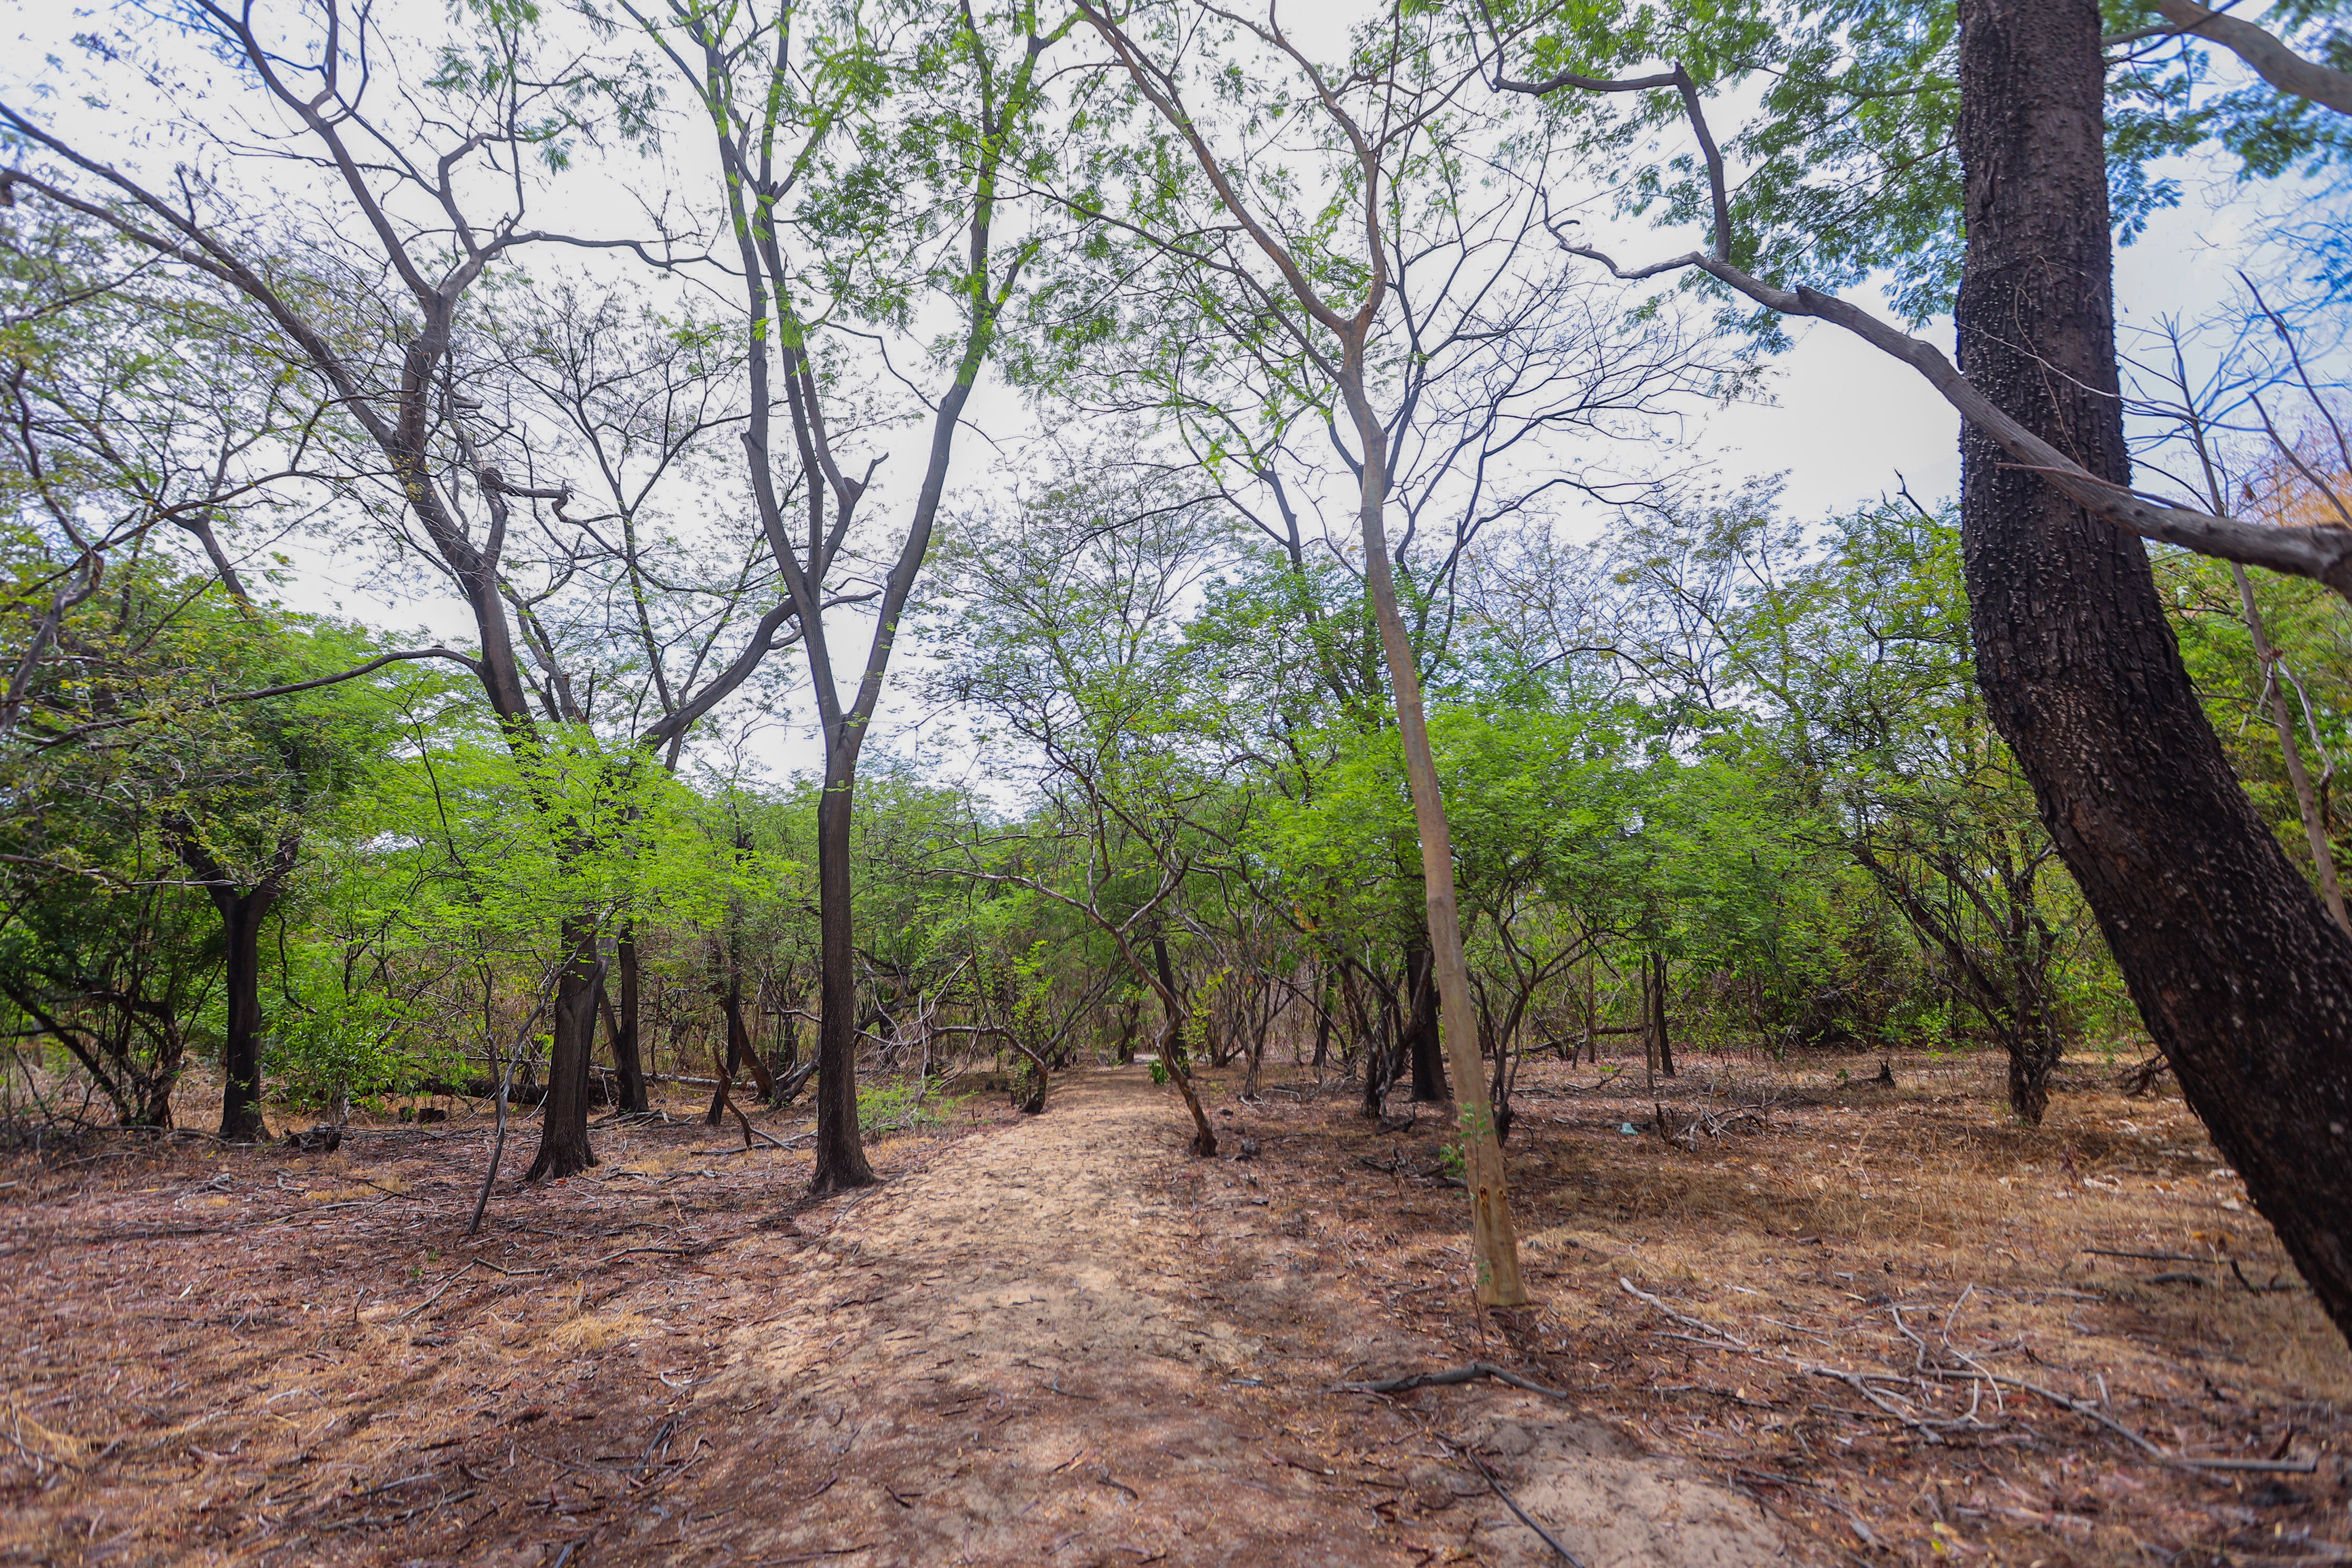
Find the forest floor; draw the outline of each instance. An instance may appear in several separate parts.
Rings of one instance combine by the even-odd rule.
[[[2351,1563],[2352,1360],[2171,1091],[2126,1099],[2112,1065],[2075,1062],[2043,1128],[2009,1120],[1986,1058],[1895,1058],[1893,1088],[1873,1082],[1877,1058],[1697,1057],[1654,1097],[1633,1064],[1530,1064],[1511,1136],[1512,1194],[1537,1308],[1485,1313],[1469,1300],[1462,1194],[1446,1183],[1435,1108],[1394,1132],[1362,1120],[1348,1094],[1293,1078],[1243,1103],[1236,1077],[1203,1075],[1225,1147],[1214,1163],[1189,1158],[1179,1105],[1139,1068],[1069,1074],[1041,1118],[970,1100],[941,1127],[873,1141],[881,1186],[814,1204],[799,1198],[808,1158],[685,1121],[600,1130],[594,1173],[494,1195],[481,1237],[461,1239],[486,1146],[478,1125],[367,1128],[332,1156],[95,1137],[0,1163],[0,1562],[465,1563],[1351,1564],[1560,1562],[1510,1502],[1590,1568],[1795,1563]],[[1559,1400],[1484,1382],[1381,1396],[1339,1385],[1479,1361],[1566,1393]],[[790,1110],[755,1119],[789,1143],[807,1120]],[[2194,1468],[2211,1457],[2307,1468]]]

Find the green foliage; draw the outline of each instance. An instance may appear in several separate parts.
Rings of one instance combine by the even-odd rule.
[[[551,552],[501,560],[532,715],[495,722],[455,661],[404,660],[329,682],[403,646],[369,628],[277,605],[264,530],[308,526],[393,542],[412,521],[354,429],[378,392],[321,394],[284,342],[207,273],[135,251],[42,199],[0,208],[0,358],[15,404],[0,446],[0,1012],[131,1122],[167,1121],[173,1085],[225,1033],[221,896],[272,896],[261,948],[268,1081],[303,1107],[487,1076],[520,1038],[528,1079],[552,956],[583,926],[639,961],[647,1049],[707,1073],[719,992],[736,988],[766,1050],[799,1049],[818,1001],[816,783],[764,777],[751,760],[773,689],[731,736],[641,744],[677,671],[725,660],[778,591],[768,538],[702,552],[638,493],[657,455],[712,512],[753,511],[668,415],[692,400],[730,461],[754,366],[806,377],[758,394],[803,416],[815,389],[845,451],[997,363],[1065,444],[990,500],[944,510],[927,587],[897,633],[926,640],[933,705],[967,727],[937,755],[874,756],[857,783],[852,848],[862,1127],[937,1126],[953,1109],[926,1092],[940,1058],[1018,1060],[1025,1080],[1180,1020],[1152,1080],[1310,1029],[1360,1076],[1398,1041],[1428,938],[1417,826],[1352,532],[1307,527],[1355,478],[1321,326],[1270,279],[1184,146],[1118,74],[1075,69],[1082,18],[1025,4],[673,9],[645,22],[512,0],[467,0],[411,79],[463,142],[495,121],[502,182],[666,147],[689,119],[731,151],[705,225],[765,258],[769,292],[733,325],[614,283],[478,256],[461,236],[434,264],[488,268],[459,311],[429,462]],[[1736,260],[1771,279],[1836,289],[1885,274],[1914,320],[1948,304],[1961,250],[1951,5],[1597,3],[1411,7],[1350,38],[1343,91],[1401,106],[1378,198],[1393,263],[1462,259],[1473,302],[1391,309],[1369,344],[1366,384],[1392,415],[1391,546],[1444,793],[1482,1047],[1501,1058],[1633,1017],[1649,966],[1664,962],[1685,1047],[2049,1045],[2115,1032],[2128,1003],[1978,695],[1952,520],[1892,505],[1791,521],[1768,484],[1717,496],[1619,485],[1574,437],[1626,448],[1687,396],[1748,385],[1729,340],[1691,342],[1669,306],[1591,289],[1554,254],[1555,183],[1593,177],[1620,211],[1689,228],[1711,216],[1676,94],[1494,99],[1473,70],[1501,33],[1512,76],[1685,66],[1709,99],[1735,172]],[[1370,287],[1355,153],[1298,80],[1262,77],[1247,37],[1147,5],[1126,15],[1171,66],[1230,175],[1316,289],[1345,306]],[[2346,612],[2318,588],[2262,584],[2280,668],[2256,661],[2223,571],[2166,559],[2183,651],[2261,813],[2307,859],[2263,695],[2287,678],[2320,762],[2352,744]],[[2203,44],[2121,44],[2110,87],[2110,176],[2126,239],[2179,196],[2171,157],[2217,145],[2250,176],[2340,176],[2341,123],[2256,86],[2221,89]],[[291,213],[257,262],[339,342],[376,344],[389,376],[424,326],[339,237]],[[2307,53],[2346,58],[2341,5],[2286,3],[2260,14]],[[782,517],[837,523],[849,485],[793,491],[782,436],[765,457]],[[936,373],[918,397],[861,359],[871,341]],[[1600,547],[1564,544],[1575,493],[1616,519]],[[454,435],[478,411],[516,489]],[[533,65],[578,26],[593,47],[557,70]],[[669,49],[690,68],[663,100],[648,74]],[[2151,14],[2116,0],[2116,33]]]
[[[857,1095],[858,1122],[861,1132],[870,1133],[891,1131],[910,1131],[948,1124],[961,1100],[926,1094],[926,1085],[919,1080],[891,1079],[861,1084]]]
[[[1536,80],[1563,68],[1604,78],[1654,68],[1659,60],[1680,62],[1713,100],[1714,132],[1733,169],[1734,262],[1771,282],[1839,291],[1888,268],[1897,311],[1916,325],[1950,308],[1963,255],[1962,195],[1956,142],[1958,31],[1954,0],[1810,0],[1754,7],[1703,0],[1554,5],[1537,1],[1493,9],[1489,25],[1524,34],[1507,58],[1508,75]],[[2221,92],[2210,86],[2219,75],[2245,76],[2234,59],[2218,70],[2210,45],[2161,29],[2161,17],[2138,0],[2107,0],[2107,35],[2158,32],[2110,51],[2107,128],[2111,211],[2119,239],[2135,240],[2156,212],[2179,205],[2182,189],[2165,160],[2210,143],[2236,161],[2246,179],[2342,167],[2352,145],[2343,117],[2255,81]],[[1712,207],[1677,94],[1660,91],[1616,97],[1559,91],[1546,101],[1596,169],[1609,169],[1622,206],[1685,230],[1708,226]],[[2244,16],[2273,28],[2308,56],[2340,64],[2352,58],[2351,7],[2292,0]],[[1761,317],[1749,325],[1775,342],[1779,329]]]

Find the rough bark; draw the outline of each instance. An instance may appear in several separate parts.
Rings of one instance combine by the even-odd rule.
[[[2194,1108],[2340,1329],[2352,1327],[2352,944],[2261,822],[2229,768],[2179,658],[2143,547],[2019,467],[1972,423],[1961,437],[1963,541],[1979,679],[1992,716],[2032,783],[2044,821],[2098,920],[2142,1015]],[[2098,8],[2095,0],[1960,0],[1958,139],[1966,183],[1968,254],[1956,316],[1962,373],[2002,411],[2100,478],[2127,479],[2115,351]]]
[[[1424,934],[1417,933],[1406,947],[1407,993],[1405,1036],[1409,1049],[1412,1084],[1411,1100],[1415,1102],[1441,1103],[1452,1098],[1444,1063],[1439,1025],[1439,1002],[1433,955]]]
[[[593,919],[576,915],[563,923],[564,961],[559,972],[551,1016],[551,1046],[540,1146],[525,1180],[561,1179],[596,1165],[587,1130],[590,1065],[596,1019],[596,999],[603,984],[604,966],[597,952],[597,931]]]
[[[273,882],[241,893],[215,884],[209,889],[224,923],[226,1023],[222,1048],[223,1109],[219,1137],[229,1142],[262,1142],[269,1137],[262,1109],[262,1075],[260,1060],[259,939],[262,926],[278,896],[278,887]]]
[[[623,924],[616,943],[615,958],[619,985],[618,1016],[613,1033],[613,1051],[621,1090],[621,1109],[626,1112],[643,1113],[650,1110],[641,1049],[641,1002],[640,961],[633,921]]]

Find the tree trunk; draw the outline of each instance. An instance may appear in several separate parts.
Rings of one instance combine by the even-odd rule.
[[[1583,1002],[1586,1058],[1589,1065],[1598,1066],[1599,1060],[1598,1049],[1597,973],[1599,960],[1597,954],[1587,962],[1585,975],[1585,989]]]
[[[1409,1047],[1412,1102],[1441,1103],[1451,1098],[1443,1057],[1439,1024],[1440,1003],[1432,952],[1424,935],[1417,933],[1406,946],[1407,1001],[1404,1026],[1404,1037]]]
[[[1216,1137],[1192,1085],[1184,1037],[1183,1000],[1176,986],[1164,935],[1155,929],[1151,940],[1154,960],[1160,984],[1165,1023],[1159,1055],[1184,1100],[1196,1127],[1192,1152],[1200,1158],[1214,1158],[1218,1148]]]
[[[552,1037],[540,1147],[525,1180],[561,1179],[597,1164],[587,1133],[590,1065],[596,1021],[596,1001],[604,974],[597,949],[597,931],[593,919],[575,915],[563,922],[564,960],[558,973],[551,1017]]]
[[[749,1067],[763,1103],[773,1105],[777,1098],[775,1080],[767,1064],[759,1055],[744,1014],[740,966],[730,946],[723,984],[713,988],[720,1007],[726,1041],[722,1082],[718,1088],[705,1121],[709,1125],[720,1125],[735,1077]]]
[[[261,928],[279,892],[274,883],[239,893],[215,883],[209,889],[224,924],[226,1026],[222,1048],[223,1107],[219,1135],[226,1142],[265,1142],[269,1137],[262,1109],[262,1077],[259,1051],[260,1021],[258,944]]]
[[[1382,516],[1389,482],[1386,426],[1371,408],[1363,385],[1360,340],[1352,345],[1339,384],[1362,448],[1360,506],[1366,585],[1391,689],[1413,805],[1423,863],[1426,927],[1433,957],[1444,1049],[1452,1058],[1453,1077],[1465,1088],[1456,1108],[1471,1211],[1474,1289],[1485,1306],[1518,1307],[1530,1301],[1520,1270],[1502,1154],[1486,1095],[1476,1092],[1484,1075],[1456,898],[1450,827],[1432,752],[1414,651],[1400,610]]]
[[[2143,1017],[2196,1110],[2340,1330],[2352,1323],[2352,944],[2256,816],[2228,766],[2182,665],[2142,544],[2082,510],[1971,428],[1962,433],[1962,522],[1978,673],[1993,718],[2033,784],[2043,818],[2103,929]],[[1967,263],[1956,313],[1961,371],[2000,408],[2104,478],[2127,479],[2114,343],[2099,9],[2095,0],[1960,0],[1958,138],[1966,183]]]
[[[1121,1002],[1118,1011],[1119,1035],[1115,1049],[1115,1062],[1120,1066],[1131,1066],[1135,1058],[1135,1044],[1139,1019],[1140,1001],[1130,997]]]
[[[723,1053],[714,1051],[716,1078],[712,1099],[705,1118],[705,1124],[713,1128],[723,1125],[734,1080],[742,1068],[742,1044],[739,1011],[726,986],[714,987],[715,997],[719,1003],[725,1047]]]
[[[1334,1000],[1328,969],[1328,965],[1320,967],[1318,977],[1318,999],[1315,1042],[1312,1064],[1318,1085],[1322,1079],[1327,1060],[1331,1025],[1330,1007]]]
[[[1392,1043],[1400,1037],[1402,1027],[1396,998],[1391,988],[1375,977],[1368,976],[1376,992],[1376,1016],[1368,1016],[1363,1037],[1362,1053],[1364,1067],[1362,1116],[1376,1121],[1384,1111],[1384,1100],[1391,1077]]]
[[[820,1017],[817,1037],[815,1163],[810,1191],[822,1194],[871,1186],[876,1179],[863,1150],[856,1104],[857,1005],[855,965],[853,888],[850,858],[855,773],[837,761],[830,765],[819,807]]]
[[[2021,983],[2013,1012],[2008,1022],[2009,1095],[2013,1111],[2029,1125],[2040,1126],[2048,1110],[2050,1077],[2063,1056],[2063,1046],[2045,1007],[2035,994]]]
[[[1643,985],[1641,1030],[1644,1050],[1646,1089],[1654,1091],[1659,1073],[1659,1038],[1657,1026],[1658,1005],[1655,973],[1650,954],[1639,955]]]
[[[621,1110],[641,1114],[650,1110],[640,1044],[641,990],[639,956],[634,921],[623,923],[616,944],[619,989],[618,1013],[612,1030],[612,1046],[621,1094]]]
[[[1669,1079],[1678,1076],[1672,1051],[1666,1005],[1667,960],[1662,952],[1650,955],[1650,1015],[1649,1023],[1656,1069],[1659,1074]]]

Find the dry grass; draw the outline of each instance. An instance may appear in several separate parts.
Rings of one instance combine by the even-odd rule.
[[[763,1226],[791,1225],[810,1167],[807,1151],[743,1152],[735,1129],[708,1130],[682,1095],[672,1124],[598,1131],[602,1166],[583,1177],[526,1190],[502,1184],[479,1239],[461,1237],[488,1142],[481,1121],[363,1127],[332,1156],[103,1135],[0,1170],[0,1563],[543,1562],[546,1543],[597,1525],[652,1475],[688,1471],[698,1455],[652,1453],[647,1446],[713,1363],[719,1336],[760,1310],[726,1271],[726,1244]],[[903,1173],[942,1140],[879,1139],[868,1151],[885,1174]],[[509,1177],[527,1164],[535,1130],[526,1124],[508,1142]],[[780,1139],[807,1129],[803,1115],[757,1118]],[[996,1118],[983,1106],[949,1135],[966,1136]]]
[[[1381,1135],[1340,1100],[1269,1102],[1241,1112],[1294,1187],[1340,1195],[1322,1217],[1398,1321],[1472,1357],[1513,1361],[1608,1412],[1650,1446],[1701,1463],[1808,1532],[1832,1559],[2019,1563],[2347,1562],[2344,1470],[2352,1358],[2175,1093],[2126,1099],[2108,1064],[2075,1061],[2043,1127],[2025,1129],[2006,1114],[1990,1058],[1895,1059],[1894,1089],[1872,1083],[1878,1059],[1810,1059],[1792,1069],[1745,1058],[1693,1063],[1653,1099],[1637,1058],[1617,1073],[1551,1063],[1529,1070],[1510,1150],[1514,1205],[1538,1310],[1483,1314],[1442,1283],[1463,1278],[1461,1194],[1436,1181],[1368,1170],[1402,1155],[1408,1173],[1438,1165],[1434,1110],[1406,1134]],[[2200,1474],[2153,1460],[2112,1431],[2019,1387],[1958,1378],[1911,1381],[1919,1364],[1958,1367],[1977,1367],[2091,1404],[2171,1455],[2315,1458],[2315,1474]],[[1660,1102],[1677,1129],[1704,1105],[1757,1104],[1762,1119],[1684,1149],[1654,1131]],[[1887,1408],[1815,1368],[1902,1376],[1876,1386]],[[1622,1278],[1696,1323],[1682,1322],[1624,1290]]]
[[[1398,1356],[1505,1361],[1566,1390],[1635,1438],[1739,1489],[1791,1528],[1805,1561],[2068,1565],[2342,1563],[2352,1361],[2175,1095],[2126,1099],[2104,1063],[2076,1062],[2042,1129],[2011,1122],[1989,1059],[1895,1060],[1895,1089],[1870,1084],[1877,1059],[1809,1060],[1794,1069],[1744,1058],[1692,1061],[1662,1099],[1670,1113],[1754,1102],[1762,1118],[1685,1150],[1646,1130],[1655,1104],[1631,1070],[1531,1066],[1511,1146],[1513,1196],[1538,1310],[1484,1314],[1468,1301],[1461,1193],[1437,1181],[1438,1121],[1383,1135],[1339,1091],[1241,1105],[1210,1075],[1220,1125],[1257,1140],[1255,1160],[1203,1166],[1171,1152],[1133,1151],[1186,1216],[1182,1289],[1388,1328],[1344,1345],[1350,1377],[1412,1371]],[[799,1205],[807,1151],[741,1152],[739,1135],[691,1123],[600,1132],[604,1165],[585,1178],[497,1196],[483,1238],[459,1240],[485,1145],[480,1123],[373,1129],[331,1157],[99,1139],[0,1168],[0,1562],[549,1563],[563,1541],[631,1562],[625,1531],[658,1514],[688,1538],[743,1501],[722,1478],[768,1464],[761,1410],[704,1409],[691,1391],[813,1281],[855,1303],[856,1205]],[[1937,1365],[1967,1364],[2086,1402],[2170,1454],[2309,1458],[2315,1474],[2201,1475],[2157,1462],[2098,1423],[2011,1385],[1969,1387],[1966,1379],[1874,1383],[1893,1411],[1810,1367],[1911,1377],[1922,1356],[1901,1325],[1919,1332]],[[1396,1441],[1361,1400],[1301,1385],[1273,1398],[1286,1369],[1266,1363],[1267,1385],[1217,1395],[1278,1403],[1295,1439],[1331,1465]],[[1008,1119],[999,1100],[974,1101],[955,1128],[878,1141],[877,1165],[900,1174]],[[1467,1505],[1391,1491],[1384,1519]],[[767,1117],[776,1137],[805,1131],[805,1118]],[[813,1471],[776,1508],[831,1484]],[[2191,1262],[2104,1257],[2090,1250],[2179,1255]],[[1621,1277],[1698,1326],[1626,1293]]]

